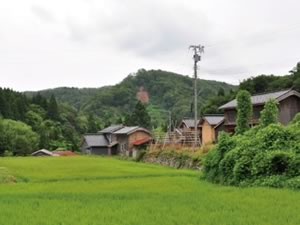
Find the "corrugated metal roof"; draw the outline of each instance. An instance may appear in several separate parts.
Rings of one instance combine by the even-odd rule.
[[[219,124],[223,119],[224,121],[224,116],[222,115],[210,115],[212,116],[207,115],[207,116],[202,117],[211,125],[215,125]]]
[[[105,147],[109,145],[109,142],[108,141],[103,134],[88,134],[90,135],[85,135],[84,138],[86,142],[89,147]]]
[[[52,156],[53,154],[54,153],[46,149],[42,149],[37,151],[36,151],[32,153],[32,157],[33,156],[39,153],[44,153],[46,155]]]
[[[194,119],[185,119],[182,121],[185,125],[186,124],[187,127],[190,128],[194,128]],[[200,120],[199,121],[198,119],[197,124],[199,124]]]
[[[286,94],[292,90],[283,90],[285,91],[281,91],[269,93],[257,95],[251,96],[251,101],[253,105],[257,105],[266,103],[268,100],[273,99],[277,99],[282,96]],[[237,99],[233,100],[220,107],[219,109],[234,108],[238,107],[237,106]]]
[[[121,128],[125,127],[121,124],[117,124],[119,125],[112,125],[98,132],[100,133],[104,133],[109,134],[121,129]]]
[[[114,132],[114,134],[128,134],[140,128],[137,126],[133,126],[135,127],[124,127],[121,129]]]

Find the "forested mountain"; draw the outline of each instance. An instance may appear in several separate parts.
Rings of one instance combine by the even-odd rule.
[[[37,148],[55,149],[61,147],[76,150],[80,144],[82,134],[88,132],[96,132],[100,129],[112,123],[124,123],[139,125],[136,114],[143,115],[142,121],[148,120],[147,127],[151,128],[164,127],[168,120],[169,113],[171,113],[174,125],[184,117],[192,116],[193,88],[193,78],[159,70],[153,70],[147,71],[142,69],[136,73],[130,75],[117,85],[98,88],[85,89],[71,88],[60,88],[35,92],[20,93],[9,89],[0,89],[0,154],[9,149],[15,154],[25,154]],[[219,113],[218,107],[224,103],[234,98],[238,90],[246,89],[253,94],[281,89],[292,88],[300,91],[300,63],[291,70],[289,75],[283,76],[270,76],[262,75],[244,80],[239,87],[216,81],[199,80],[198,84],[199,92],[199,112],[204,113]],[[140,104],[139,100],[145,104]],[[31,146],[26,148],[23,146]]]
[[[83,112],[88,112],[98,115],[107,124],[123,120],[128,113],[132,112],[137,101],[137,95],[141,88],[150,100],[147,104],[147,108],[151,116],[153,122],[153,126],[158,126],[165,122],[169,110],[172,112],[174,120],[179,120],[183,117],[187,117],[192,115],[191,111],[193,99],[193,79],[187,76],[183,76],[178,74],[159,70],[150,70],[148,71],[141,69],[137,73],[129,75],[120,83],[114,86],[109,86],[95,89],[60,88],[38,92],[43,96],[46,97],[53,95],[60,101],[66,102]],[[199,80],[198,84],[199,92],[199,111],[206,102],[208,98],[216,95],[219,91],[228,93],[237,87],[222,82],[203,80]],[[32,96],[35,93],[25,93]]]
[[[100,88],[84,88],[66,87],[63,87],[59,88],[43,90],[38,92],[39,93],[44,97],[49,99],[54,94],[58,101],[68,103],[72,106],[78,109],[93,96],[97,93]],[[26,92],[25,91],[26,96],[31,98],[37,94],[37,92],[30,91]]]
[[[249,78],[242,81],[236,91],[231,92],[224,95],[220,94],[216,96],[209,97],[205,105],[203,106],[202,111],[204,113],[221,113],[218,107],[227,102],[235,98],[236,94],[238,90],[245,90],[249,91],[252,95],[257,94],[265,93],[266,92],[270,92],[287,89],[291,89],[291,88],[300,92],[300,63],[298,63],[288,74],[283,76],[269,75],[261,75]]]

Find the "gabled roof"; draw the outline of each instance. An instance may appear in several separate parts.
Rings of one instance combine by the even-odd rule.
[[[204,115],[202,119],[207,121],[211,126],[214,126],[218,124],[224,120],[224,115]]]
[[[127,135],[137,131],[143,131],[147,133],[151,133],[149,131],[143,128],[136,126],[132,126],[134,127],[124,127],[121,129],[114,132],[114,134],[127,134]]]
[[[113,133],[118,130],[122,129],[124,126],[121,124],[117,124],[119,125],[112,125],[100,131],[99,132],[99,133],[104,134],[109,134]]]
[[[50,151],[45,149],[41,149],[41,150],[36,151],[31,154],[33,156],[39,154],[37,153],[42,153],[49,156],[53,156],[54,155],[53,152]]]
[[[84,135],[84,138],[86,142],[89,147],[105,147],[109,145],[109,143],[105,136],[102,134],[86,134],[88,135]]]
[[[194,119],[183,119],[182,122],[183,123],[185,124],[187,128],[194,128]],[[200,120],[197,120],[197,124],[199,124]]]
[[[290,89],[288,90],[281,91],[275,92],[262,94],[251,96],[251,101],[253,105],[261,105],[267,102],[268,100],[273,99],[277,100],[279,102],[293,95],[298,96],[300,99],[300,93],[299,93],[296,91]],[[235,99],[227,103],[219,108],[220,109],[236,108],[237,106],[237,100]]]

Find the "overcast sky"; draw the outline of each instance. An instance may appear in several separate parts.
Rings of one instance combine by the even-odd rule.
[[[140,68],[151,69],[161,69],[181,73],[187,75],[192,73],[192,54],[188,49],[189,44],[201,44],[206,46],[205,53],[201,62],[200,73],[201,78],[224,81],[235,84],[248,77],[260,74],[286,74],[300,59],[300,18],[299,14],[300,4],[299,0],[182,0],[9,0],[0,2],[0,86],[12,88],[19,91],[44,89],[63,86],[86,87],[97,87],[118,83],[130,73],[135,72]]]

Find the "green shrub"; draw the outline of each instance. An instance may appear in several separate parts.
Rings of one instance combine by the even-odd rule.
[[[278,188],[282,188],[286,186],[286,183],[288,179],[286,176],[282,175],[272,175],[274,176],[265,177],[258,179],[254,180],[253,185],[256,186],[262,186]]]
[[[258,152],[253,159],[252,164],[251,174],[255,177],[258,177],[266,175],[268,176],[270,171],[270,167],[269,158],[267,152]]]
[[[292,178],[286,181],[285,187],[293,189],[298,189],[299,191],[300,187],[300,176],[298,176],[293,178]]]
[[[239,183],[244,180],[251,178],[251,167],[252,159],[250,156],[246,155],[243,156],[237,160],[233,169],[234,182]]]
[[[260,122],[260,126],[265,127],[269,126],[268,125],[277,123],[278,119],[278,104],[275,99],[271,99],[266,102],[266,103],[263,110],[261,112]]]
[[[275,175],[280,175],[287,174],[293,160],[294,156],[294,154],[290,152],[279,151],[276,151],[269,153],[269,157],[268,155],[269,160],[267,160],[270,164],[269,168],[270,170],[270,174]]]
[[[231,136],[227,134],[221,134],[218,144],[205,157],[203,163],[203,177],[210,181],[222,184],[244,186],[257,186],[286,187],[297,188],[299,179],[294,178],[300,176],[300,143],[299,136],[300,124],[292,124],[287,127],[277,124],[271,124],[265,127],[258,126],[242,134]]]
[[[255,139],[251,140],[252,142],[255,141],[257,146],[261,149],[266,151],[271,150],[275,150],[282,149],[280,150],[289,149],[291,142],[292,144],[293,136],[289,130],[281,125],[277,124],[272,124],[258,131]]]
[[[226,154],[224,158],[220,163],[219,168],[221,175],[221,181],[222,183],[231,185],[236,184],[235,179],[234,181],[233,171],[235,164],[238,159],[240,155],[240,149],[234,149]]]

